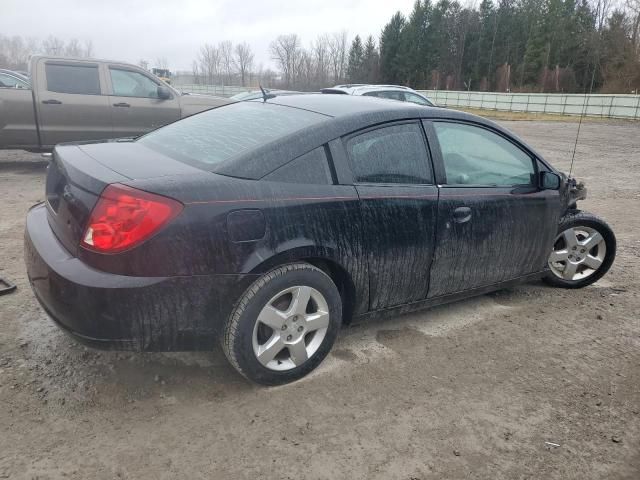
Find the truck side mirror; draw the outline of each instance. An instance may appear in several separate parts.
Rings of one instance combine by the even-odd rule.
[[[541,189],[546,190],[559,190],[561,182],[560,176],[555,173],[546,171],[542,171],[539,175],[540,175],[539,184]]]
[[[171,98],[172,97],[171,92],[171,90],[166,86],[159,85],[157,88],[157,95],[159,99],[166,100]]]

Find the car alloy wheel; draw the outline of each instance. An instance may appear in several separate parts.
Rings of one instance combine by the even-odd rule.
[[[585,226],[576,226],[565,230],[556,237],[553,249],[548,260],[549,266],[554,275],[561,279],[569,281],[576,281],[586,279],[598,271],[604,262],[607,250],[605,239],[596,229]]]
[[[271,298],[258,315],[253,332],[253,350],[256,357],[263,366],[271,370],[280,371],[290,370],[300,366],[315,354],[325,338],[329,324],[330,316],[327,301],[319,291],[309,286],[294,286],[281,291]]]

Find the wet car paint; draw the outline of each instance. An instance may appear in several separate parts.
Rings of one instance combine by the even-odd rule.
[[[220,165],[217,172],[205,172],[129,142],[57,147],[50,169],[60,168],[68,182],[60,189],[69,218],[66,234],[48,202],[29,213],[25,243],[28,272],[36,295],[50,315],[62,326],[82,340],[107,348],[131,348],[151,350],[207,349],[243,292],[263,273],[283,263],[303,260],[318,265],[333,276],[345,301],[345,322],[363,320],[381,312],[406,311],[473,295],[539,276],[546,270],[546,261],[560,216],[568,207],[562,192],[536,189],[458,189],[444,186],[442,160],[429,122],[434,119],[469,122],[489,128],[530,152],[544,169],[555,171],[522,142],[491,122],[461,112],[412,106],[383,101],[346,106],[333,98],[328,108],[335,118]],[[423,186],[354,184],[341,137],[363,128],[393,121],[423,118],[436,184]],[[176,199],[186,206],[181,215],[143,245],[116,255],[104,255],[77,247],[82,224],[104,186],[114,181]],[[327,143],[335,182],[329,186],[266,181],[263,177],[305,152]],[[475,217],[461,225],[452,221],[452,209],[471,205]],[[288,106],[298,102],[294,96],[276,100]],[[324,100],[311,99],[310,108],[326,105]]]

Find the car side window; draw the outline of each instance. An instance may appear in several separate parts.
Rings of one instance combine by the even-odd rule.
[[[378,96],[384,98],[396,100],[401,101],[405,101],[404,94],[404,92],[398,91],[380,91],[382,92],[378,92]]]
[[[365,183],[433,184],[433,180],[423,133],[419,123],[404,123],[379,128],[348,138],[346,142],[346,147],[349,160],[356,182]]]
[[[375,91],[370,91],[372,92],[367,92],[362,95],[365,96],[370,96],[377,97],[379,96],[379,92]]]
[[[94,65],[69,65],[50,63],[46,63],[45,69],[48,91],[54,92],[71,94],[100,95],[101,93],[98,66]]]
[[[6,74],[0,73],[0,88],[10,88],[25,89],[29,89],[29,87],[26,83],[19,80],[12,76]]]
[[[157,90],[158,84],[142,73],[128,70],[113,68],[109,68],[114,96],[153,98],[158,98]]]
[[[446,176],[448,185],[504,186],[531,185],[534,179],[535,169],[533,159],[524,151],[504,138],[484,128],[465,124],[445,122],[433,122],[442,153]]]
[[[406,92],[404,92],[405,100],[408,102],[418,104],[420,105],[431,106],[432,104],[421,96],[412,93]]]
[[[272,172],[264,177],[262,180],[278,182],[304,184],[332,184],[333,182],[325,147],[321,146],[297,158]]]

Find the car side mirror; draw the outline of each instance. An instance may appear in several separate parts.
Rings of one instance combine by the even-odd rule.
[[[157,95],[159,99],[166,100],[172,98],[171,91],[167,86],[159,85],[157,88]]]
[[[546,190],[559,190],[561,182],[561,179],[559,175],[555,173],[546,171],[542,171],[540,174],[539,184],[541,189]]]

